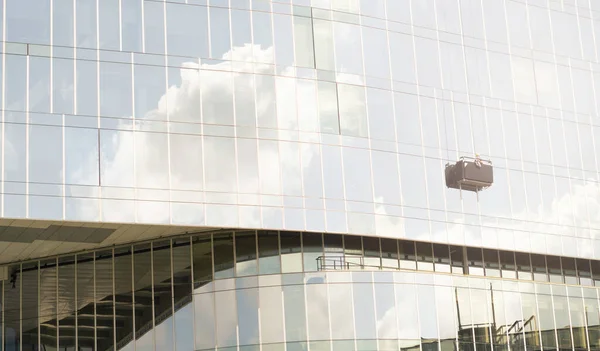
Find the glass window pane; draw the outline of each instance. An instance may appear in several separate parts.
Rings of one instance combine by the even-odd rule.
[[[163,67],[138,64],[134,66],[134,111],[136,118],[161,119],[166,118],[166,114],[159,114],[157,110],[161,99],[166,94],[166,71]]]
[[[313,25],[315,50],[316,68],[322,70],[335,71],[333,35],[332,21],[313,19]]]
[[[296,81],[297,83],[297,97],[298,117],[299,129],[304,131],[315,132],[319,130],[318,110],[317,101],[317,86],[314,81],[300,79]]]
[[[233,92],[233,77],[232,73],[228,72],[200,70],[202,106],[202,117],[204,123],[232,125],[234,121],[234,107],[233,94],[229,93],[223,95],[222,91]]]
[[[281,263],[282,273],[301,272],[303,269],[302,258],[301,241],[301,237],[300,233],[292,232],[281,232],[281,238],[280,236],[281,246]]]
[[[467,250],[467,255],[469,270],[469,274],[482,276],[484,275],[483,266],[483,260],[482,253],[481,249],[468,247]]]
[[[57,311],[57,281],[58,275],[56,258],[51,260],[41,261],[40,266],[39,304],[40,308],[39,317],[40,339],[42,348],[52,349],[56,349],[57,345],[57,332],[58,330],[56,321]],[[19,284],[15,285],[16,289],[8,290],[7,282],[5,282],[4,306],[11,306],[11,302],[10,298],[12,291],[20,289]],[[10,320],[9,316],[10,308],[5,307],[4,314],[4,322],[5,326],[10,326]],[[4,337],[6,342],[10,336],[7,328],[5,327]],[[49,324],[47,327],[43,325],[42,320]],[[5,350],[9,349],[5,345]],[[18,351],[18,348],[13,349]]]
[[[557,344],[556,341],[554,318],[553,314],[552,297],[548,295],[537,294],[537,304],[539,311],[539,325],[541,333],[542,341],[544,348],[555,348]]]
[[[562,283],[563,281],[561,264],[560,259],[560,257],[552,256],[546,256],[547,267],[549,276],[550,282],[558,283]]]
[[[419,319],[422,342],[426,342],[429,343],[437,341],[439,334],[437,324],[437,313],[434,302],[435,300],[435,287],[429,286],[418,286],[418,295]]]
[[[134,315],[132,269],[132,261],[133,257],[131,247],[125,247],[120,249],[116,249],[114,253],[114,272],[116,272],[114,279],[114,300],[122,302],[122,310],[118,313],[124,317],[123,322],[115,329],[116,339],[120,341],[116,349],[132,350],[135,345],[134,337],[133,333],[134,329]],[[112,259],[112,252],[108,251],[96,256],[95,262],[96,296],[97,301],[102,301],[102,305],[96,302],[96,325],[107,325],[112,328],[113,320],[105,321],[103,316],[112,314],[113,307],[110,295],[108,295],[103,299],[99,299],[98,291],[101,290],[107,294],[112,291],[113,280],[112,271],[113,266]],[[112,330],[108,330],[107,337],[102,343],[108,345],[112,345]],[[148,303],[147,299],[137,296],[136,303],[138,298],[141,304]],[[129,340],[123,344],[122,340]],[[101,349],[100,344],[97,348]]]
[[[128,118],[132,116],[131,95],[132,91],[131,74],[131,65],[115,63],[101,62],[100,65],[100,113],[102,116],[117,117],[124,117]]]
[[[591,286],[592,284],[591,274],[590,261],[585,259],[576,259],[577,271],[578,277],[581,285]]]
[[[215,279],[228,278],[233,277],[234,271],[233,239],[233,233],[226,234],[213,235],[213,247]]]
[[[490,71],[488,67],[488,60],[485,50],[469,47],[465,47],[465,63],[467,70],[467,80],[470,92],[477,95],[490,96],[490,81],[489,77]]]
[[[306,321],[305,298],[304,285],[289,285],[287,286],[283,286],[283,293],[285,317],[285,338],[287,342],[302,341],[307,340]],[[321,304],[320,306],[326,308],[326,305]],[[308,300],[317,303],[317,300]]]
[[[364,258],[364,263],[367,269],[380,269],[381,265],[381,260],[380,255],[381,257],[379,238],[371,237],[362,237],[363,244]]]
[[[438,45],[436,41],[415,36],[415,47],[417,62],[417,68],[419,83],[420,85],[424,85],[430,87],[441,88],[441,81]]]
[[[231,290],[229,291],[225,291],[215,292],[215,304],[216,308],[215,313],[216,319],[217,341],[218,348],[235,346],[237,343],[237,313],[236,304],[232,302],[236,301],[236,290]]]
[[[308,334],[309,340],[327,340],[331,339],[329,334],[330,328],[329,319],[327,315],[322,312],[327,310],[327,305],[328,301],[327,294],[327,286],[324,284],[308,284],[306,287],[306,301],[311,301],[306,306],[308,326]],[[288,319],[287,302],[286,304],[286,323]]]
[[[480,344],[489,342],[490,331],[489,327],[491,319],[490,317],[491,313],[490,312],[491,308],[487,290],[471,289],[471,303],[472,321],[474,326],[485,326],[480,328],[474,328],[475,343]]]
[[[116,50],[120,50],[120,40],[119,11],[119,0],[111,0],[109,1],[98,1],[98,10],[99,26],[98,30],[99,34],[99,46],[101,49]]]
[[[169,189],[169,174],[168,135],[164,133],[135,132],[135,148],[136,186],[145,188]],[[153,174],[152,178],[148,177],[148,174]]]
[[[426,243],[416,242],[417,258],[417,270],[429,271],[433,271],[433,249],[431,243]]]
[[[320,124],[320,130],[322,133],[339,134],[340,130],[340,124],[338,112],[338,99],[337,84],[330,82],[319,81],[317,84],[318,94],[318,112]]]
[[[376,315],[377,335],[381,342],[384,340],[393,340],[398,339],[398,325],[397,318],[404,313],[399,311],[396,306],[395,299],[394,285],[392,284],[375,283]],[[385,349],[383,346],[381,349]]]
[[[38,57],[32,56],[29,60],[29,110],[35,112],[50,112],[50,92],[51,88],[50,73],[51,66],[50,59],[45,57]]]
[[[491,295],[490,302],[493,304],[495,312],[492,315],[492,323],[497,326],[501,326],[510,324],[506,318],[505,314],[503,313],[504,309],[504,297],[502,292],[494,291]],[[492,328],[492,332],[494,348],[500,350],[507,350],[508,346],[507,341],[506,329],[497,327],[496,328]]]
[[[243,10],[231,9],[232,43],[233,50],[232,55],[233,60],[243,61],[251,57],[251,53],[247,53],[248,49],[240,50],[238,48],[245,48],[252,45],[251,12]],[[237,54],[236,51],[242,51]]]
[[[369,167],[371,163],[370,154],[367,150],[355,148],[343,148],[344,180],[345,192],[345,196],[348,201],[358,201],[368,203],[372,202],[373,200],[371,173]]]
[[[22,330],[23,332],[21,341],[23,350],[38,350],[38,323],[46,323],[48,318],[40,318],[39,313],[40,306],[38,301],[39,285],[38,279],[40,274],[37,260],[36,262],[23,264],[22,268],[22,272],[18,280],[22,280],[22,297],[21,306]]]
[[[189,237],[180,239],[173,240],[172,247],[173,284],[174,318],[174,343],[177,350],[184,350],[191,347],[194,343],[193,317],[192,288],[191,250]]]
[[[435,271],[438,272],[450,273],[451,269],[450,268],[450,257],[449,248],[447,245],[439,244],[433,244],[433,248],[435,267]]]
[[[209,191],[216,191],[223,192],[234,191],[237,189],[235,141],[230,138],[225,138],[204,136],[203,153],[204,151],[205,189]]]
[[[498,251],[490,249],[483,249],[483,253],[485,266],[485,272],[486,276],[500,277],[499,262]]]
[[[39,183],[63,183],[63,139],[62,128],[57,127],[34,125],[29,125],[29,181]]]
[[[199,236],[194,238],[193,247],[193,266],[194,286],[194,290],[198,289],[212,281],[212,249],[211,238],[210,234],[205,236]]]
[[[392,99],[393,95],[388,91],[377,89],[367,88],[368,111],[369,119],[369,130],[371,138],[394,141],[395,140],[393,103]]]
[[[390,79],[389,51],[388,39],[385,31],[365,26],[362,27],[363,43],[363,51],[365,58],[365,75],[370,76]]]
[[[205,58],[209,57],[208,52],[208,18],[207,7],[201,6],[191,6],[182,4],[166,3],[167,37],[167,51],[169,55],[178,55]]]
[[[87,48],[97,48],[97,31],[96,33],[97,26],[96,21],[97,15],[96,11],[97,7],[96,0],[83,0],[77,1],[76,8],[76,43],[78,47]]]
[[[562,262],[562,269],[566,284],[571,284],[575,285],[579,283],[578,282],[576,271],[575,260],[576,259],[563,257],[561,260]]]
[[[335,42],[336,64],[336,71],[341,72],[359,75],[363,75],[363,65],[361,45],[361,31],[359,26],[351,24],[338,22],[334,22],[333,25],[334,38]]]
[[[329,304],[331,316],[331,322],[336,328],[332,328],[332,339],[337,340],[343,340],[354,339],[354,322],[352,310],[353,306],[352,293],[352,284],[331,284],[329,287]]]
[[[558,344],[559,348],[570,349],[572,348],[571,331],[568,326],[570,325],[569,308],[567,298],[562,296],[553,296],[554,310],[555,323],[557,328]]]
[[[76,95],[77,99],[76,114],[95,116],[98,114],[98,82],[97,75],[98,63],[93,61],[77,60],[76,65],[77,86]],[[68,112],[69,106],[69,95],[67,94],[63,101],[55,97],[54,100],[55,104],[60,101],[64,107],[60,108],[55,107],[55,112]],[[70,88],[68,86],[58,87],[61,94],[68,93]]]
[[[323,256],[323,243],[322,234],[318,233],[303,233],[302,238],[303,251],[304,263],[304,271],[308,272],[318,270],[320,264],[330,265],[329,259],[325,259],[325,262],[321,261],[319,264],[318,258]]]
[[[79,348],[83,350],[93,350],[95,346],[94,339],[94,309],[97,295],[94,294],[94,254],[87,254],[77,255],[76,275],[77,283],[76,309],[77,311],[77,343]],[[125,329],[131,330],[131,324],[128,325],[124,324]],[[111,299],[113,295],[112,288],[108,295]]]
[[[170,169],[171,189],[192,190],[201,190],[203,185],[202,152],[202,140],[201,136],[193,135],[175,134],[171,134],[169,138],[170,148]]]
[[[140,52],[142,47],[142,6],[143,0],[134,0],[130,1],[120,1],[122,22],[121,26],[122,48],[123,51],[129,51]]]
[[[258,231],[259,269],[260,274],[272,274],[281,272],[281,266],[279,252],[279,248],[278,231]]]
[[[396,239],[381,238],[382,265],[385,269],[396,269],[399,267],[398,254],[398,243]]]
[[[135,348],[138,350],[150,350],[152,347],[152,341],[154,337],[153,329],[144,333],[144,331],[149,323],[151,324],[153,320],[152,301],[153,297],[152,280],[152,274],[148,274],[149,267],[152,268],[152,260],[150,243],[134,246],[133,280],[135,305],[134,304],[135,324]]]
[[[344,262],[348,265],[347,268],[352,269],[364,269],[363,253],[362,248],[362,241],[360,236],[356,236],[344,235]]]
[[[278,287],[261,287],[259,292],[260,306],[261,337],[261,341],[264,349],[264,344],[283,342],[284,338],[283,321],[283,300],[284,295],[281,287],[277,286]],[[299,315],[297,315],[298,319],[305,319]]]
[[[268,12],[252,11],[253,41],[254,45],[258,46],[258,50],[254,50],[255,62],[272,63],[272,54],[270,57],[264,54],[266,50],[273,46],[272,22],[271,13]],[[212,57],[214,57],[213,53]]]
[[[415,243],[411,241],[399,241],[399,246],[400,268],[405,269],[416,269],[416,258]]]
[[[356,283],[353,285],[354,307],[354,314],[355,320],[354,322],[356,334],[356,339],[368,340],[377,338],[376,331],[376,323],[374,301],[373,285],[369,283]]]
[[[596,286],[600,286],[600,261],[593,260],[591,261],[592,271],[592,276],[594,281],[594,285]]]
[[[515,253],[515,257],[517,268],[518,279],[530,280],[532,279],[531,268],[531,264],[529,254],[523,253]]]
[[[530,322],[524,327],[525,337],[526,348],[540,348],[540,336],[538,331],[537,307],[536,302],[535,295],[531,294],[522,293],[521,296],[522,310],[523,316]]]
[[[254,127],[257,123],[256,118],[256,103],[255,99],[256,87],[253,74],[243,74],[239,73],[234,75],[234,88],[236,125],[241,126],[250,126]]]
[[[195,335],[195,345],[196,349],[204,350],[207,349],[214,349],[216,336],[215,325],[215,302],[213,293],[205,293],[201,294],[193,295],[194,301]]]
[[[52,44],[58,46],[73,47],[74,29],[74,0],[53,0],[52,3]]]
[[[26,93],[27,77],[26,58],[25,56],[11,55],[6,55],[5,58],[5,94],[4,99],[5,97],[4,105],[5,109],[15,111],[25,111],[26,105]]]
[[[258,289],[239,289],[236,291],[237,309],[238,313],[239,345],[251,345],[258,344],[259,340],[258,329],[258,313],[259,309],[258,302],[258,297],[259,293]]]
[[[209,7],[210,23],[210,29],[211,57],[218,59],[224,58],[224,55],[231,50],[230,37],[229,14],[229,10],[227,9],[215,7]]]
[[[573,345],[576,350],[580,349],[587,349],[588,341],[587,343],[586,326],[586,317],[584,313],[584,307],[583,300],[579,297],[569,297],[569,308],[571,320],[571,325],[573,336]]]
[[[517,279],[516,272],[516,268],[514,254],[513,252],[505,251],[500,251],[499,256],[500,254],[500,262],[502,273],[502,277],[504,278]]]
[[[463,247],[455,246],[450,246],[450,253],[452,268],[452,273],[463,274],[464,274],[464,269],[465,263],[463,253],[464,249]]]
[[[5,4],[6,18],[6,40],[12,42],[20,42],[50,45],[50,13],[50,0],[42,0],[34,6],[30,6],[30,4],[17,0],[7,0]]]
[[[600,345],[600,312],[597,299],[593,298],[584,298],[584,304],[585,316],[588,328],[588,333],[590,345],[590,349],[597,349]]]
[[[156,348],[165,349],[172,348],[173,342],[173,326],[172,309],[173,311],[172,278],[171,245],[170,241],[153,242],[153,263],[152,267],[153,273],[153,287],[154,295],[153,299],[154,305],[154,331],[158,337],[154,341]]]
[[[402,195],[402,200],[404,205],[409,206],[423,208],[427,208],[427,197],[422,195],[426,194],[425,173],[425,165],[422,157],[410,155],[400,154],[399,157],[400,172]]]
[[[74,257],[63,257],[59,258],[58,273],[58,299],[57,304],[58,314],[57,318],[58,320],[59,348],[69,349],[75,347],[75,339],[70,336],[73,332],[76,301],[75,286],[75,274],[76,276]]]
[[[533,272],[534,280],[539,281],[548,281],[547,275],[546,264],[546,259],[544,255],[532,254],[531,255],[532,266]]]
[[[236,276],[240,276],[257,275],[257,264],[256,231],[250,231],[248,232],[236,232],[235,235],[236,265]]]
[[[366,109],[365,92],[363,87],[344,84],[339,84],[337,89],[340,120],[340,129],[342,134],[352,136],[363,137],[367,137],[367,122]]]
[[[507,322],[511,324],[518,320],[522,320],[524,318],[528,318],[522,315],[522,311],[520,299],[520,293],[504,291],[504,301],[505,313]],[[508,332],[509,336],[509,345],[511,349],[523,347],[523,335],[521,331],[513,329]]]
[[[164,17],[164,4],[156,2],[150,2],[148,3],[144,2],[143,7],[144,18],[145,46],[145,51],[151,53],[165,54],[165,49]]]
[[[394,32],[389,32],[390,55],[392,64],[392,74],[393,80],[403,82],[416,83],[416,77],[414,49],[413,40],[412,36]]]
[[[420,339],[418,315],[418,310],[416,286],[414,285],[408,285],[400,284],[402,285],[396,285],[395,295],[396,293],[396,305],[402,316],[402,317],[398,319],[398,333],[399,339],[408,340]]]
[[[294,34],[295,60],[297,67],[303,67],[314,68],[315,66],[313,49],[314,49],[312,25],[312,22],[310,18],[298,16],[292,16],[293,20]]]

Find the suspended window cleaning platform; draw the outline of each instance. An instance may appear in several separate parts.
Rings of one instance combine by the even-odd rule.
[[[445,168],[446,187],[463,190],[478,192],[491,186],[493,182],[493,169],[491,161],[487,160],[483,160],[478,157],[473,158],[469,157],[462,157],[454,164],[447,164]]]

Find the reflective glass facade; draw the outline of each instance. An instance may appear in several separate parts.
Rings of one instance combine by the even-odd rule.
[[[2,0],[2,54],[1,213],[3,217],[97,222],[148,223],[369,234],[587,258],[599,255],[597,203],[600,146],[598,50],[599,7],[595,1],[503,0],[302,0],[286,1],[214,0],[160,1],[138,0],[39,0],[35,8],[20,0]],[[479,197],[444,188],[443,165],[476,152],[495,164],[495,185]]]
[[[533,280],[531,269],[520,265],[519,253],[499,252],[503,257],[516,256],[517,265],[503,262],[501,270],[488,267],[498,264],[498,251],[494,263],[487,252],[470,248],[433,246],[434,259],[424,259],[419,249],[431,244],[364,237],[309,233],[266,231],[221,232],[182,237],[10,265],[10,278],[1,285],[4,350],[244,350],[250,351],[321,350],[399,351],[404,350],[600,350],[600,313],[598,287],[592,287],[585,269],[568,271],[568,257],[546,257],[548,274],[538,273],[545,268],[533,267],[538,275]],[[336,267],[319,265],[324,259],[345,264]],[[453,258],[441,257],[444,247]],[[554,273],[553,261],[559,261],[559,271]],[[458,263],[454,258],[459,250],[462,256]],[[560,272],[561,260],[564,273],[564,285]],[[408,249],[410,245],[417,248],[416,255]],[[600,261],[592,261],[592,267],[598,267]]]
[[[0,255],[13,250],[35,260],[9,263],[2,285],[2,350],[181,350],[292,351],[398,350],[425,351],[600,350],[600,215],[600,1],[591,0],[0,0]],[[478,154],[494,163],[494,186],[478,194],[444,187],[444,166],[462,157]],[[157,228],[187,228],[162,239]],[[226,230],[190,236],[216,227]]]

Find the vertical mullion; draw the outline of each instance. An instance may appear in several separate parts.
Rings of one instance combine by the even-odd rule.
[[[133,331],[132,340],[134,351],[137,347],[136,338],[136,319],[135,308],[136,304],[135,299],[135,266],[134,262],[135,258],[135,252],[133,246],[129,246],[131,254],[131,258],[130,262],[131,268],[131,289],[132,301]],[[114,297],[112,301],[114,302]]]
[[[96,253],[94,253],[92,257],[92,281],[93,289],[92,287],[93,305],[93,312],[94,334],[94,350],[97,350],[97,306],[96,302],[97,300],[97,296],[96,292],[97,292],[96,269]]]
[[[37,292],[37,313],[38,317],[37,324],[37,339],[38,349],[42,350],[41,345],[41,325],[40,321],[41,311],[41,266],[39,260],[37,263],[37,275],[36,277],[38,289]]]
[[[23,282],[22,276],[23,278],[22,264],[20,264],[19,281],[19,329],[18,333],[19,341],[19,349],[23,351],[23,347],[22,345],[23,341],[22,332],[23,308],[23,301],[22,303],[23,295],[23,287],[22,280]]]
[[[176,350],[176,343],[175,312],[174,279],[173,255],[173,240],[170,240],[169,255],[170,272],[171,298],[171,311],[172,321],[171,325],[172,329],[172,350]]]
[[[150,245],[150,261],[151,283],[151,290],[152,312],[152,331],[153,349],[156,351],[156,338],[155,327],[156,329],[155,320],[155,298],[154,283],[155,285],[154,278],[154,257],[153,253],[154,249],[154,244],[153,241]]]
[[[56,269],[55,290],[55,299],[56,303],[55,307],[56,329],[56,344],[57,350],[59,350],[60,324],[60,322],[58,316],[58,306],[59,298],[60,298],[58,289],[59,285],[60,273],[60,268],[58,263],[58,258],[55,258],[54,261]]]
[[[193,241],[194,237],[190,236],[188,239],[190,246],[190,267],[191,273],[190,271],[191,281],[191,293],[192,315],[192,324],[194,348],[195,350],[196,340],[196,323],[195,308],[194,285],[194,270]],[[212,252],[212,247],[211,250]]]
[[[78,307],[79,309],[78,302],[78,262],[77,264],[78,259],[78,255],[75,255],[74,270],[74,293],[75,291],[74,297],[75,301],[74,302],[74,314],[75,324],[75,350],[79,350],[78,345]]]
[[[116,333],[116,290],[115,283],[116,279],[115,274],[115,262],[114,247],[111,251],[111,265],[112,275],[111,273],[112,288],[113,292],[112,293],[113,323],[112,327],[113,329],[113,343],[115,350],[117,346]],[[97,325],[95,321],[95,339],[96,337],[96,331]],[[135,338],[133,338],[133,342],[135,346]],[[132,305],[132,309],[135,307]],[[134,331],[135,334],[135,328]]]

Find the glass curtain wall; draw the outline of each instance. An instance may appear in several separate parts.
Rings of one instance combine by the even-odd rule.
[[[3,350],[215,350],[260,350],[277,351],[292,350],[350,350],[397,350],[401,349],[454,350],[509,350],[599,349],[600,309],[597,288],[583,285],[572,285],[497,277],[499,270],[516,269],[510,255],[487,252],[475,253],[473,267],[492,270],[492,276],[448,274],[449,255],[458,248],[426,247],[410,242],[416,249],[414,269],[425,263],[424,271],[381,268],[382,262],[394,267],[390,260],[406,256],[396,251],[407,244],[363,240],[357,235],[348,242],[344,236],[306,234],[306,257],[310,263],[304,272],[285,272],[285,268],[302,267],[303,233],[241,231],[189,236],[11,265],[8,278],[0,286]],[[355,264],[316,270],[313,264],[321,257],[332,257],[343,262],[347,254]]]

